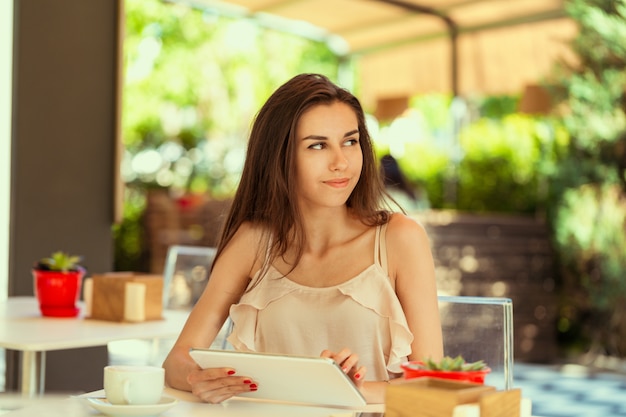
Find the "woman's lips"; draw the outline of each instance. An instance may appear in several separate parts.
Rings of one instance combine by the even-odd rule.
[[[341,179],[336,179],[325,181],[325,184],[335,188],[343,188],[347,186],[349,184],[350,180],[347,178],[339,178]]]

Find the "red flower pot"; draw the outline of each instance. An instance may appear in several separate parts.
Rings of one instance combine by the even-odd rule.
[[[77,316],[80,310],[76,305],[78,299],[80,294],[82,279],[85,273],[85,270],[63,272],[57,271],[39,270],[33,269],[35,295],[38,300],[41,312],[43,316],[59,317],[73,317]]]
[[[483,384],[487,374],[491,372],[491,368],[486,368],[481,370],[471,371],[449,371],[437,370],[423,369],[419,366],[423,363],[415,361],[412,361],[401,364],[401,366],[404,371],[404,379],[411,379],[421,377],[429,377],[446,379]]]

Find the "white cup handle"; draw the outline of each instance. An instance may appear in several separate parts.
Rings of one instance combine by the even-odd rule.
[[[123,396],[126,403],[130,405],[131,404],[130,397],[130,381],[129,379],[125,379],[123,382],[122,386],[123,388]]]

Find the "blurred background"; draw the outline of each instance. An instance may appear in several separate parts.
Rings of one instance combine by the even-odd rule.
[[[361,98],[379,158],[392,155],[412,192],[404,207],[427,227],[432,241],[441,294],[512,297],[514,304],[516,360],[534,363],[573,362],[613,370],[626,370],[626,43],[626,3],[622,0],[381,1],[181,0],[142,0],[96,1],[88,7],[70,0],[55,9],[26,0],[15,6],[20,24],[14,27],[14,79],[13,126],[2,133],[13,138],[2,145],[13,157],[12,182],[3,186],[9,196],[6,208],[8,271],[0,283],[8,295],[32,294],[29,270],[32,261],[61,246],[92,261],[90,269],[162,273],[167,248],[174,244],[213,246],[242,169],[248,131],[256,111],[276,87],[300,72],[323,73]],[[56,220],[42,217],[36,196],[66,195],[79,179],[91,190],[81,201],[104,211],[96,227],[69,227],[49,233]],[[50,103],[32,112],[32,105],[52,96],[105,97],[106,127],[93,123],[81,131],[88,102],[79,100],[72,115]],[[62,162],[47,170],[22,159],[37,154],[37,164],[44,163],[44,148],[64,155]],[[104,132],[106,164],[102,167],[85,139]],[[102,94],[82,66],[73,74],[73,65],[107,67]],[[105,44],[91,32],[106,16],[106,56],[98,61],[89,58]],[[44,73],[61,79],[58,92],[33,81]],[[57,131],[36,122],[43,113],[64,121]],[[76,238],[95,231],[105,243],[100,248]],[[56,30],[63,25],[77,28],[62,42],[54,43]],[[29,65],[26,45],[36,45],[37,65]],[[27,195],[19,185],[36,171],[43,176],[31,181]],[[71,173],[49,188],[60,168]],[[27,32],[29,25],[54,29],[42,33]],[[104,176],[99,182],[90,182],[94,171]],[[25,241],[28,233],[45,235]]]
[[[415,213],[431,230],[441,292],[454,294],[513,297],[516,321],[516,357],[537,361],[552,361],[570,354],[591,361],[623,357],[626,351],[624,298],[626,294],[625,176],[626,140],[624,105],[626,50],[621,40],[626,28],[623,2],[610,1],[521,2],[483,2],[475,11],[453,0],[439,10],[465,24],[457,33],[456,79],[451,70],[451,41],[441,20],[415,11],[374,22],[374,16],[358,16],[359,7],[373,7],[372,2],[360,2],[347,14],[348,1],[335,3],[341,19],[331,17],[323,2],[175,2],[125,1],[124,78],[122,120],[124,204],[122,221],[114,227],[116,270],[160,270],[167,246],[174,243],[214,245],[220,218],[236,186],[245,151],[247,132],[254,114],[273,89],[298,72],[318,72],[327,75],[361,97],[379,156],[392,155],[423,203]],[[368,30],[391,31],[417,17],[412,26],[422,33],[402,33],[408,40],[375,38],[374,47],[356,36]],[[328,27],[310,27],[309,21],[286,21],[281,16],[317,19]]]

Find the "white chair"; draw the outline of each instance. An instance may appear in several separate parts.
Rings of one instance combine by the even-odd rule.
[[[182,245],[174,245],[169,247],[166,258],[164,270],[164,285],[163,296],[164,308],[175,309],[191,309],[202,293],[208,282],[212,265],[217,251],[215,247],[186,246]],[[227,320],[214,341],[211,347],[225,349],[229,346],[226,339],[230,326],[230,319]]]
[[[212,264],[216,254],[216,248],[195,246],[173,245],[168,248],[163,273],[163,309],[191,309],[200,296],[208,281]],[[157,365],[161,363],[176,340],[165,339],[145,340],[134,339],[108,343],[109,364]],[[226,338],[229,325],[229,319],[214,341],[212,347],[226,349],[228,345]]]
[[[486,378],[485,383],[505,390],[513,388],[513,311],[512,300],[508,298],[456,296],[444,296],[439,297],[439,303],[444,343],[444,355],[454,357],[461,355],[468,362],[484,360],[491,369],[491,373]]]
[[[216,253],[216,248],[212,247],[174,245],[169,247],[166,257],[163,276],[164,280],[163,287],[163,306],[170,309],[177,308],[191,308],[197,301],[205,287],[208,281],[211,269]]]

